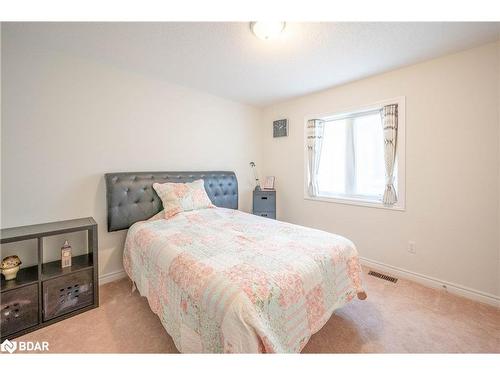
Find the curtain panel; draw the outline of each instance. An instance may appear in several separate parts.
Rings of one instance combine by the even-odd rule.
[[[386,205],[394,205],[397,201],[397,196],[394,184],[394,171],[396,155],[397,145],[398,119],[398,105],[395,104],[384,106],[381,110],[381,114],[384,139],[384,149],[385,171],[385,188],[382,201]]]
[[[318,173],[324,133],[324,121],[319,119],[312,119],[307,121],[307,140],[306,144],[308,157],[308,195],[315,198],[318,194]]]

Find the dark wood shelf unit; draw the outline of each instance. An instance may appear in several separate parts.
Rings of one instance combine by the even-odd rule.
[[[97,222],[91,217],[4,229],[0,230],[0,244],[9,243],[33,239],[37,239],[37,250],[38,264],[20,269],[15,280],[6,281],[1,275],[1,316],[1,341],[14,338],[99,306],[98,265],[98,241]],[[44,262],[44,238],[46,237],[81,231],[87,231],[87,249],[85,254],[72,256],[72,267],[61,268],[61,260]],[[73,308],[67,309],[67,299],[71,300]],[[18,309],[12,315],[12,308]]]

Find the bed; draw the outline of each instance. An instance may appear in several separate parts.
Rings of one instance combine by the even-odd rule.
[[[361,280],[361,270],[355,245],[346,238],[326,232],[261,217],[238,211],[238,186],[235,174],[231,172],[142,172],[106,174],[109,231],[128,229],[124,252],[124,268],[142,296],[146,297],[152,310],[159,318],[180,352],[249,353],[300,352],[311,336],[326,323],[334,311],[355,298],[366,299]],[[208,197],[216,207],[180,213],[167,220],[163,219],[161,202],[152,188],[153,182],[189,182],[203,178]]]

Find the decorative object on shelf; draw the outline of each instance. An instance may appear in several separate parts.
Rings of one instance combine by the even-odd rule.
[[[3,259],[0,267],[1,271],[5,278],[5,280],[11,280],[15,279],[22,263],[20,259],[17,255],[11,255],[13,256],[8,256]]]
[[[67,240],[66,239],[63,246],[61,249],[61,267],[63,268],[67,267],[71,267],[72,255],[72,248]]]
[[[275,178],[275,176],[266,176],[266,177],[262,186],[262,189],[267,190],[274,190]]]
[[[273,122],[273,136],[274,138],[288,136],[288,119],[282,119],[274,121]]]
[[[256,186],[255,187],[255,191],[260,191],[261,189],[259,180],[258,175],[256,168],[256,164],[252,161],[251,163],[250,161],[250,165],[253,170],[255,179]]]

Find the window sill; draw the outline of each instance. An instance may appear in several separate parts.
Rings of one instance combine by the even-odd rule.
[[[308,200],[325,202],[332,203],[336,203],[350,205],[362,206],[381,209],[401,211],[405,211],[405,207],[404,202],[398,202],[392,206],[385,206],[382,202],[373,200],[369,200],[350,198],[333,197],[321,196],[315,197],[311,197],[307,195],[304,195],[304,199]]]

